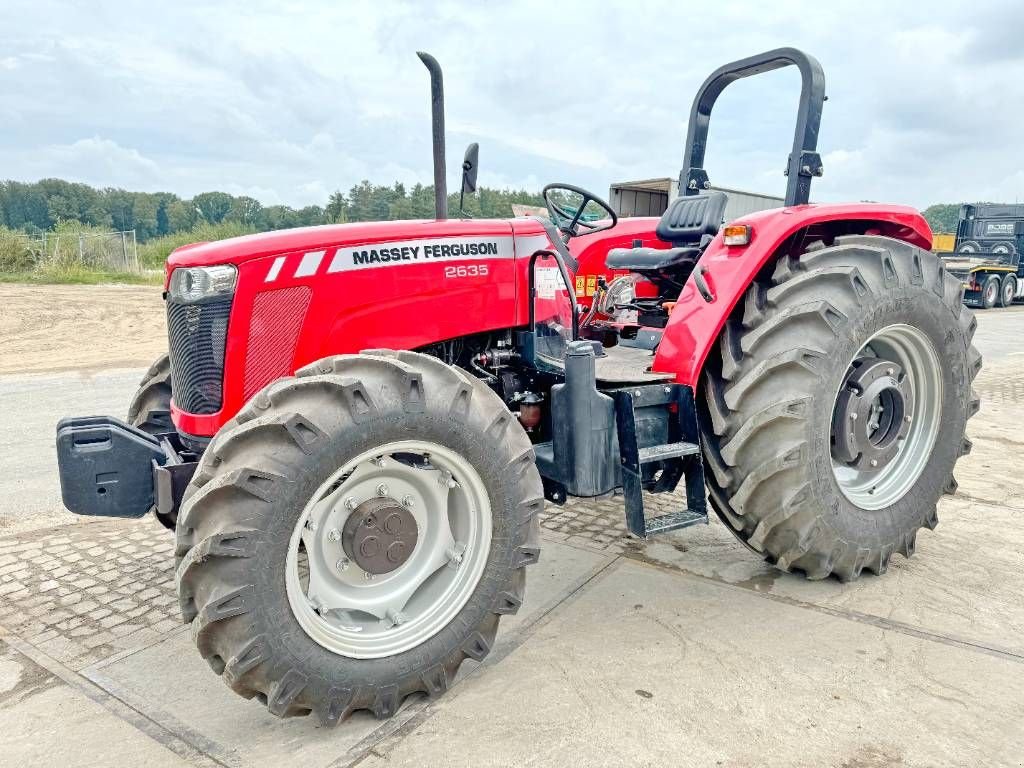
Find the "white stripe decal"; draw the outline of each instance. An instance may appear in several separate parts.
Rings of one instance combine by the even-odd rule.
[[[321,250],[304,254],[294,275],[296,278],[308,276],[315,274],[326,251]]]
[[[546,234],[539,234],[535,235],[520,235],[515,238],[515,251],[517,257],[522,258],[531,256],[535,251],[539,250],[552,249],[552,244]]]
[[[275,258],[266,277],[265,282],[272,282],[276,280],[285,262],[286,258],[285,256],[280,256]]]
[[[328,273],[370,268],[389,267],[437,262],[470,261],[489,259],[514,259],[513,237],[508,236],[471,236],[378,243],[337,249],[327,269]]]

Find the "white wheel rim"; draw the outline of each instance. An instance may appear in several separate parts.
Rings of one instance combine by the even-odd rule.
[[[410,650],[437,634],[461,611],[479,583],[489,555],[492,532],[491,509],[487,490],[477,470],[460,454],[431,441],[396,441],[363,453],[341,467],[317,489],[299,517],[290,540],[286,563],[286,592],[294,616],[307,635],[323,647],[342,656],[362,659],[387,657]],[[341,531],[352,507],[380,495],[401,500],[417,523],[418,539],[407,560],[389,573],[369,575],[346,553],[342,542],[331,537]]]
[[[879,471],[857,470],[832,457],[831,461],[834,477],[842,493],[850,502],[863,509],[876,510],[888,507],[903,497],[917,481],[928,464],[939,432],[943,387],[939,359],[933,344],[923,332],[913,326],[898,324],[879,330],[850,361],[868,355],[897,363],[909,378],[914,397],[910,428],[895,458]]]

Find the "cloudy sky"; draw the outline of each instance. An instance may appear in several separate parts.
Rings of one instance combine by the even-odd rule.
[[[366,178],[379,183],[431,180],[428,76],[413,51],[430,50],[445,69],[451,185],[466,142],[481,142],[481,184],[537,189],[548,181],[569,181],[606,193],[610,182],[678,174],[687,115],[695,88],[712,69],[727,61],[786,44],[818,56],[826,71],[828,97],[819,145],[826,172],[813,191],[816,200],[871,199],[917,205],[968,200],[1024,201],[1024,2],[711,2],[517,2],[333,2],[322,0],[140,2],[4,0],[0,4],[0,178],[32,180],[50,176],[144,191],[170,190],[184,196],[213,189],[254,196],[266,204],[323,204],[330,192]],[[800,81],[794,68],[736,83],[725,92],[714,115],[706,166],[715,184],[780,193]]]

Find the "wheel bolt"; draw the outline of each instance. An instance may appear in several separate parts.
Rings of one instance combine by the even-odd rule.
[[[345,499],[344,504],[345,508],[349,510],[353,510],[356,508],[357,504],[354,498],[350,497]]]
[[[893,376],[895,372],[893,368],[888,368],[886,372],[888,376]]]
[[[375,465],[379,468],[383,468],[385,465],[385,461],[383,457],[375,457],[377,458],[371,459],[371,463]]]
[[[364,579],[367,581],[371,581],[375,578],[374,574],[373,574],[369,572],[365,572],[364,575]]]
[[[877,467],[878,465],[878,461],[875,459],[871,459],[870,461],[870,465],[873,467]]]
[[[345,571],[349,568],[350,562],[347,558],[342,558],[337,561],[336,565],[336,569],[341,572]]]
[[[382,483],[377,488],[377,492],[378,496],[384,497],[388,495],[389,491],[388,486]]]
[[[328,533],[328,539],[333,542],[340,541],[341,537],[340,531],[336,529],[331,529]]]
[[[407,495],[403,497],[402,502],[403,506],[407,508],[412,508],[414,505],[414,500],[411,495]]]
[[[904,418],[905,422],[910,423],[912,420],[910,415],[906,415]]]
[[[850,417],[852,421],[856,421],[858,418],[858,413],[854,412],[850,414]]]

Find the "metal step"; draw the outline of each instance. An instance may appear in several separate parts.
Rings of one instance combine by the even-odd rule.
[[[692,389],[683,384],[633,386],[614,391],[618,442],[621,456],[622,483],[627,528],[633,534],[641,538],[707,522],[706,502],[702,461],[698,440],[697,418]],[[685,509],[647,519],[644,508],[644,465],[663,461],[662,470],[649,491],[656,493],[668,493],[674,491],[680,479],[685,479],[686,494]],[[665,409],[661,412],[668,417],[668,442],[638,447],[638,410]]]
[[[674,442],[665,444],[652,446],[639,449],[638,453],[639,463],[643,464],[691,455],[698,453],[700,449],[697,444],[688,442]]]
[[[647,536],[663,533],[684,528],[698,524],[704,524],[708,522],[707,515],[697,511],[685,510],[681,512],[675,512],[652,518],[646,519],[645,532]]]

